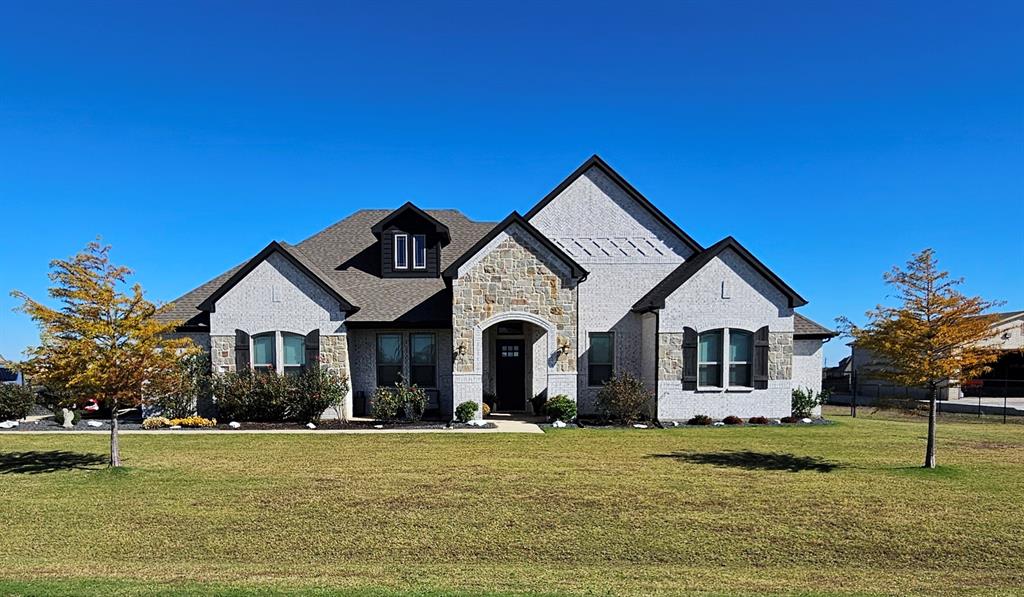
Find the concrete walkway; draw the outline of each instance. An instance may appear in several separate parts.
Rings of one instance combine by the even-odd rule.
[[[198,429],[122,430],[118,433],[125,435],[146,434],[158,435],[177,434],[195,435],[200,434],[334,434],[410,434],[425,433],[429,434],[448,433],[486,434],[491,433],[517,433],[544,434],[543,430],[536,424],[515,420],[498,420],[488,419],[488,422],[496,424],[495,428],[416,429],[391,428],[377,429],[254,429],[247,430],[244,426],[236,430],[212,429]],[[10,430],[10,435],[23,434],[59,434],[64,433],[99,434],[110,435],[109,424],[101,428],[79,429],[69,430],[57,429],[32,431]],[[0,436],[5,433],[0,429]]]

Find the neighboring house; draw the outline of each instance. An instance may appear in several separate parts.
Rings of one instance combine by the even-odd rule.
[[[24,382],[23,381],[21,373],[12,368],[3,366],[5,364],[10,363],[0,354],[0,383],[21,384]]]
[[[629,372],[644,381],[655,394],[650,413],[663,420],[686,419],[696,414],[776,417],[790,414],[790,393],[795,386],[821,387],[822,343],[835,334],[794,312],[807,302],[731,236],[706,248],[697,243],[596,155],[582,165],[523,216],[514,211],[500,223],[476,222],[455,210],[422,210],[409,202],[393,211],[361,210],[296,245],[273,242],[249,260],[179,298],[160,317],[183,321],[179,330],[210,351],[214,370],[271,369],[288,374],[316,360],[350,377],[352,392],[345,414],[363,413],[374,389],[404,379],[430,389],[431,407],[447,418],[461,401],[481,402],[484,393],[495,395],[497,411],[529,412],[530,397],[563,394],[578,402],[581,413],[593,413],[598,390],[610,376]]]
[[[967,395],[1002,395],[1008,391],[1011,396],[1024,395],[1024,310],[991,314],[993,320],[990,336],[977,346],[1000,352],[998,360],[990,365],[991,371],[966,384],[962,391]],[[928,397],[926,388],[907,388],[873,377],[872,372],[885,365],[872,353],[857,347],[855,343],[850,343],[852,370],[856,378],[859,393],[882,396],[891,395],[923,399]],[[962,388],[947,384],[940,388],[938,399],[943,400],[958,399]]]

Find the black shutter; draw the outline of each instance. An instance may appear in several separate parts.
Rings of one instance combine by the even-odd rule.
[[[305,367],[319,367],[320,339],[320,333],[317,328],[307,334],[304,339],[305,355]]]
[[[695,329],[688,327],[684,327],[683,340],[683,367],[682,390],[697,390],[697,353],[698,336]]]
[[[753,385],[755,389],[767,389],[768,385],[768,363],[769,331],[767,325],[757,330],[754,336],[753,375]]]
[[[238,372],[250,370],[250,338],[249,334],[239,329],[236,329],[235,336],[235,367]]]

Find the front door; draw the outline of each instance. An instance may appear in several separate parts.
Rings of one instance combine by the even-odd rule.
[[[497,339],[496,343],[497,347],[496,378],[497,410],[506,412],[511,411],[524,411],[526,407],[525,386],[525,367],[524,340]]]

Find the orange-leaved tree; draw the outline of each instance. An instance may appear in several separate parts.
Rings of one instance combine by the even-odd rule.
[[[956,290],[964,279],[950,277],[947,271],[940,270],[933,249],[926,249],[913,255],[904,269],[895,266],[884,275],[884,281],[895,288],[899,305],[894,307],[878,306],[866,313],[867,323],[859,327],[844,317],[839,318],[840,325],[860,349],[865,349],[877,357],[877,361],[871,368],[871,375],[902,385],[929,389],[929,417],[925,467],[934,468],[936,464],[935,428],[936,424],[936,393],[941,384],[955,386],[988,370],[988,365],[998,358],[998,353],[981,347],[981,342],[991,336],[992,317],[984,315],[985,311],[1000,304],[977,296],[969,297]]]
[[[190,340],[170,336],[178,323],[155,320],[158,307],[146,299],[139,283],[129,286],[127,280],[132,271],[125,267],[112,264],[109,259],[110,247],[91,241],[84,250],[68,260],[51,260],[49,296],[60,304],[59,308],[51,308],[18,291],[10,293],[23,302],[18,309],[29,315],[40,327],[40,344],[26,351],[27,358],[19,367],[69,407],[81,399],[94,399],[111,411],[110,467],[121,466],[118,434],[120,410],[140,406],[145,385],[174,374],[180,357],[197,349]]]

